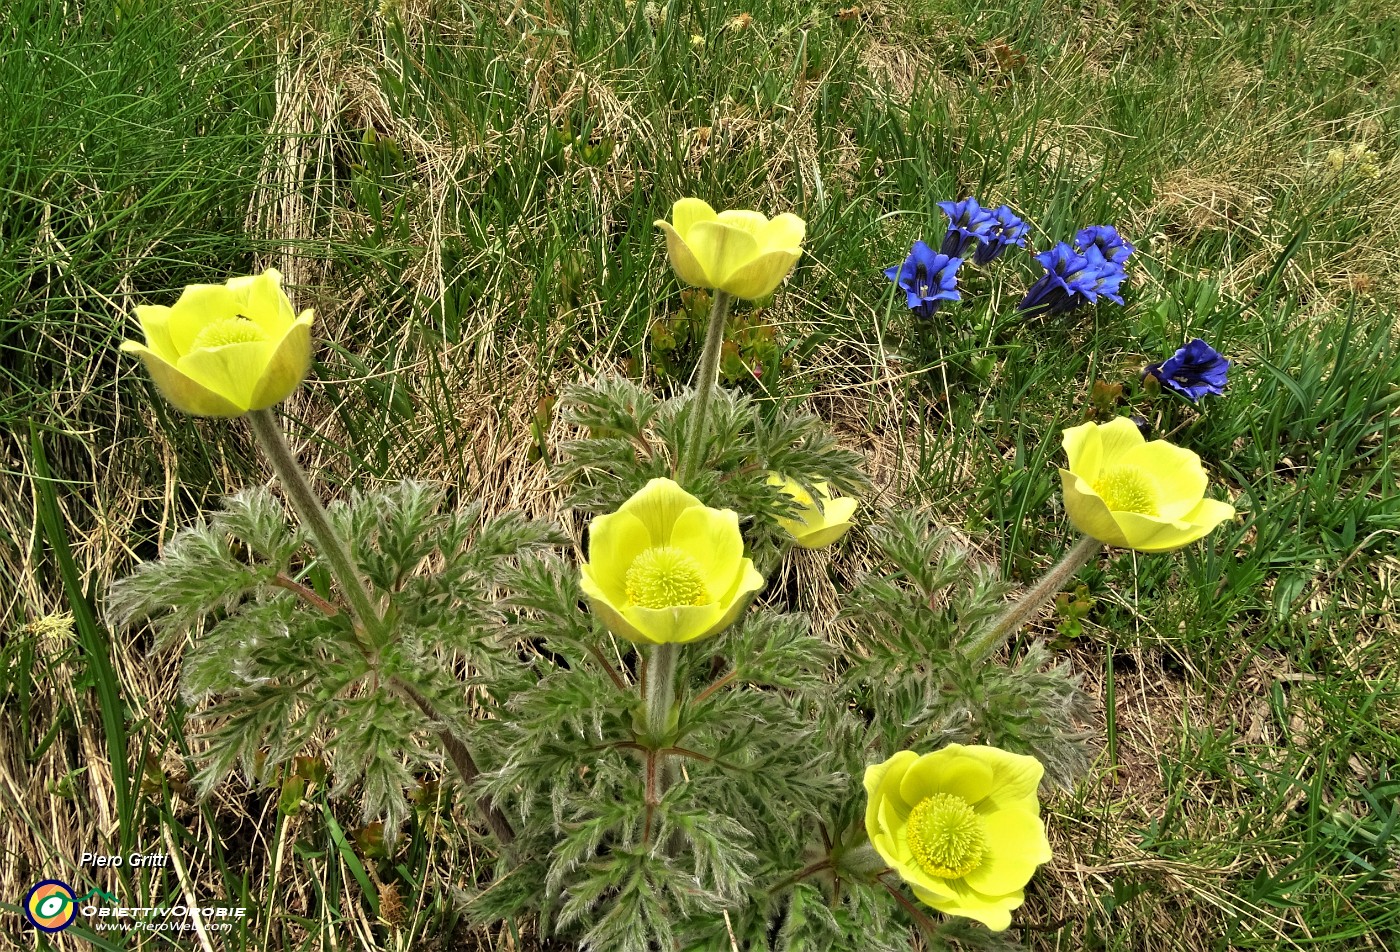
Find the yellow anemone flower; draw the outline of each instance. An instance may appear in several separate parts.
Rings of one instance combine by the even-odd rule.
[[[628,499],[616,512],[596,517],[590,525],[587,562],[581,568],[581,588],[595,613],[614,634],[637,643],[652,644],[685,643],[723,631],[736,620],[765,581],[745,555],[736,512],[709,508],[670,479],[656,478]]]
[[[1063,431],[1063,444],[1068,458],[1067,467],[1060,469],[1065,505],[1071,520],[1081,532],[1108,545],[1131,548],[1145,552],[1165,552],[1196,541],[1236,514],[1231,504],[1203,497],[1208,481],[1197,454],[1162,440],[1146,442],[1137,426],[1124,416],[1105,424],[1086,423]]]
[[[1013,754],[991,746],[950,744],[939,750],[922,756],[907,750],[898,752],[887,761],[867,767],[863,782],[868,795],[865,826],[874,849],[910,885],[918,899],[943,913],[977,919],[996,932],[1009,927],[1011,911],[1024,903],[1024,887],[1038,866],[1053,858],[1039,814],[1037,790],[1044,768],[1034,757]]]
[[[657,220],[654,224],[665,232],[670,260],[679,278],[692,285],[720,290],[742,299],[758,299],[769,295],[790,271],[802,252],[801,246],[806,226],[802,219],[790,213],[781,214],[771,220],[757,211],[731,210],[717,213],[704,201],[694,198],[682,198],[673,204],[672,222]]]
[[[180,411],[199,416],[233,417],[275,405],[290,395],[305,377],[310,365],[312,309],[297,316],[281,285],[281,274],[270,268],[261,275],[233,278],[223,285],[189,285],[173,306],[139,306],[135,308],[146,342],[123,341],[121,350],[139,355],[163,395]]]
[[[795,519],[779,518],[778,522],[794,539],[799,547],[810,549],[822,548],[838,540],[851,528],[853,515],[858,501],[852,497],[831,498],[826,481],[813,483],[816,499],[795,482],[776,473],[769,473],[767,483],[779,487],[802,507]]]

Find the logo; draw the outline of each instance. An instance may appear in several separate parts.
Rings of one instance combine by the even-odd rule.
[[[77,900],[71,888],[66,883],[56,880],[43,880],[32,887],[25,899],[24,908],[27,920],[39,930],[50,933],[60,932],[73,922],[77,914]]]
[[[75,897],[70,886],[59,880],[43,880],[32,887],[26,897],[24,907],[26,917],[37,929],[50,933],[59,932],[71,925],[78,913],[78,904],[94,896],[98,896],[110,902],[117,901],[115,897],[99,889],[93,889],[81,897]]]
[[[244,919],[248,911],[246,907],[211,906],[124,906],[117,897],[95,887],[77,897],[68,884],[59,880],[47,879],[36,883],[25,896],[24,916],[36,929],[48,933],[60,932],[72,925],[79,914],[90,920],[88,924],[97,931],[185,932],[201,928],[201,919],[208,931],[226,932],[232,929],[233,920]],[[95,897],[108,905],[87,902]]]

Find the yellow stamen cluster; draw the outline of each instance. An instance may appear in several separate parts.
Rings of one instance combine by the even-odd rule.
[[[245,317],[236,316],[211,323],[201,329],[191,343],[191,350],[208,349],[233,344],[254,342],[267,340],[269,335],[257,324]]]
[[[961,878],[981,864],[985,850],[985,837],[981,820],[965,799],[946,793],[938,793],[921,800],[912,810],[909,816],[907,832],[909,846],[920,867],[931,876],[950,879]]]
[[[1159,513],[1155,500],[1156,493],[1150,476],[1138,468],[1125,466],[1105,467],[1091,486],[1110,511],[1136,513],[1156,517]]]
[[[646,549],[634,560],[626,575],[625,586],[627,597],[635,605],[653,609],[702,605],[711,601],[703,580],[701,568],[695,559],[681,549],[671,546],[661,546]]]

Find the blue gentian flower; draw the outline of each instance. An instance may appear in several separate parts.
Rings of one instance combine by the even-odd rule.
[[[984,265],[995,259],[1009,246],[1024,247],[1030,230],[1029,226],[1008,207],[1004,204],[991,211],[995,224],[990,230],[988,236],[979,243],[973,257],[975,264]]]
[[[885,269],[883,274],[907,293],[907,306],[925,318],[932,317],[943,301],[959,301],[960,295],[956,288],[957,272],[962,263],[962,259],[933,251],[924,241],[920,240],[915,242],[908,257],[902,264]]]
[[[952,257],[963,258],[970,248],[989,239],[999,226],[992,212],[981,207],[975,198],[970,197],[958,202],[941,202],[937,205],[949,218],[949,226],[939,252]]]
[[[1016,308],[1021,312],[1059,314],[1096,300],[1099,293],[1108,293],[1112,299],[1118,285],[1112,282],[1114,273],[1105,269],[1106,262],[1101,255],[1088,256],[1078,253],[1066,243],[1060,241],[1052,248],[1035,256],[1047,271],[1031,288]]]
[[[1195,404],[1207,394],[1222,395],[1226,382],[1230,362],[1203,340],[1196,337],[1165,361],[1147,366],[1143,373],[1157,378],[1163,386],[1183,396]]]
[[[1078,251],[1085,252],[1091,248],[1097,248],[1106,260],[1121,267],[1135,250],[1134,246],[1124,240],[1113,226],[1105,225],[1095,225],[1084,228],[1075,234],[1075,244]]]
[[[1125,303],[1118,292],[1126,275],[1124,268],[1119,264],[1105,258],[1096,245],[1090,245],[1083,249],[1083,255],[1089,263],[1089,273],[1093,275],[1092,284],[1092,294],[1085,294],[1089,301],[1095,300],[1097,296],[1101,295],[1120,305]]]

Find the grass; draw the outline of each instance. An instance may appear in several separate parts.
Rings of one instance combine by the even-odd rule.
[[[551,512],[553,495],[530,426],[540,400],[584,374],[650,371],[649,323],[678,305],[652,221],[685,193],[725,206],[797,211],[809,221],[808,255],[767,314],[799,357],[781,388],[806,397],[865,453],[886,500],[915,493],[1020,581],[1049,564],[1069,540],[1057,503],[1058,427],[1081,420],[1095,379],[1125,382],[1196,334],[1236,359],[1229,392],[1199,413],[1152,404],[1153,423],[1202,455],[1247,515],[1198,546],[1166,558],[1114,553],[1080,574],[1093,605],[1082,633],[1061,649],[1085,672],[1109,746],[1094,775],[1049,806],[1057,860],[1032,885],[1024,940],[1035,949],[1384,949],[1400,944],[1395,848],[1400,828],[1400,640],[1394,619],[1400,510],[1391,440],[1400,385],[1392,320],[1400,297],[1399,14],[1379,0],[1338,7],[1315,0],[974,3],[608,2],[493,5],[447,0],[168,3],[163,0],[16,1],[0,23],[0,608],[1,946],[79,948],[76,929],[49,941],[19,930],[15,910],[29,884],[48,875],[149,903],[186,892],[248,905],[251,919],[207,948],[522,948],[530,923],[469,930],[452,897],[482,849],[442,791],[429,784],[405,838],[386,849],[308,765],[300,790],[227,787],[195,802],[174,658],[151,654],[146,634],[114,636],[100,625],[100,592],[221,493],[264,476],[243,426],[173,415],[117,347],[136,303],[167,300],[183,285],[277,265],[317,316],[321,346],[312,382],[287,405],[306,463],[331,493],[408,474],[443,479],[494,506]],[[1031,322],[1012,313],[1034,263],[1008,258],[918,337],[878,271],[942,228],[935,202],[969,195],[1012,205],[1035,224],[1038,249],[1092,222],[1113,222],[1136,244],[1126,305]],[[186,870],[78,870],[78,853],[164,848],[185,856]]]

